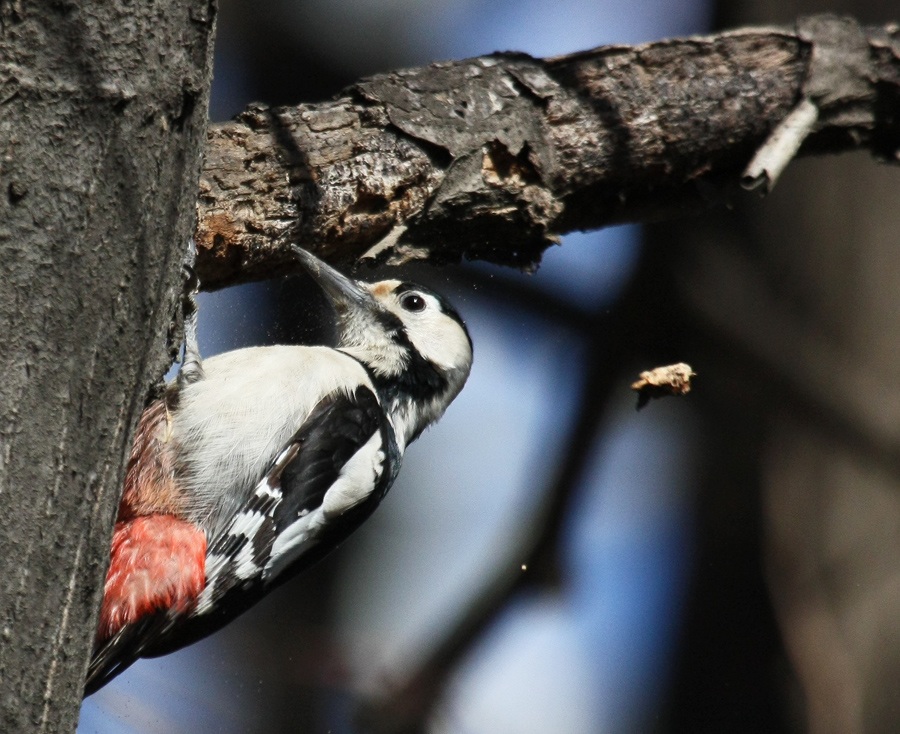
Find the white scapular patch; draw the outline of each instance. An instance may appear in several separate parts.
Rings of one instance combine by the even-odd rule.
[[[337,480],[328,490],[324,496],[322,506],[326,520],[343,513],[366,499],[375,487],[383,471],[385,455],[382,449],[381,432],[375,432],[365,445],[360,448],[342,468]]]
[[[268,580],[277,576],[287,567],[296,560],[315,538],[324,523],[324,516],[321,505],[312,512],[300,517],[278,535],[272,547],[269,559],[263,571],[263,579]]]
[[[337,479],[325,493],[322,504],[312,512],[297,519],[277,536],[271,550],[270,558],[264,570],[264,578],[272,579],[295,561],[308,546],[315,542],[320,530],[331,520],[365,500],[375,488],[384,470],[385,453],[382,449],[381,434],[378,430],[353,456],[342,468]]]

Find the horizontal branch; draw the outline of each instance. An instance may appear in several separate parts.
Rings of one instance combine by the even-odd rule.
[[[848,17],[815,16],[799,20],[795,29],[746,29],[713,36],[662,41],[634,47],[612,46],[547,60],[507,53],[384,74],[362,80],[331,102],[282,108],[253,105],[233,121],[211,126],[198,207],[198,274],[207,289],[292,271],[289,244],[297,244],[344,264],[366,255],[397,262],[420,257],[443,263],[465,256],[528,269],[559,234],[631,221],[644,221],[692,213],[724,199],[741,180],[768,188],[795,151],[809,154],[866,148],[880,158],[897,161],[900,144],[900,26],[864,28]]]

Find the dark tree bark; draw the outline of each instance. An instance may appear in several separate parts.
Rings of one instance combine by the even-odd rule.
[[[298,244],[346,263],[368,252],[396,262],[415,257],[447,262],[465,256],[521,267],[531,266],[560,233],[622,222],[666,218],[707,207],[732,195],[748,163],[773,130],[805,99],[817,116],[800,152],[817,153],[866,148],[881,158],[895,160],[900,143],[900,34],[897,26],[863,28],[851,19],[817,16],[799,20],[795,29],[748,29],[709,37],[657,42],[637,47],[608,47],[549,60],[504,54],[391,73],[360,81],[333,102],[274,109],[257,104],[229,123],[212,126],[199,203],[199,277],[208,289],[290,270],[289,244]]]
[[[63,732],[75,729],[125,457],[130,447],[132,429],[151,385],[162,375],[170,355],[166,340],[176,309],[187,240],[191,233],[206,118],[215,0],[89,3],[65,2],[29,3],[3,0],[0,4],[0,303],[0,496],[4,502],[0,528],[0,730],[7,732]]]

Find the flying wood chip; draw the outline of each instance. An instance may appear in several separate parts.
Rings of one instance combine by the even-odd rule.
[[[657,398],[669,395],[684,395],[691,391],[691,378],[697,375],[687,363],[678,363],[660,367],[640,373],[640,379],[631,384],[631,388],[639,393],[637,409],[643,408],[651,398]]]

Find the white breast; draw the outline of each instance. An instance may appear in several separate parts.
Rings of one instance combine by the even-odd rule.
[[[242,349],[204,360],[205,378],[182,389],[172,420],[172,439],[189,498],[189,516],[212,533],[239,509],[283,445],[301,426],[317,403],[325,396],[340,391],[350,393],[361,384],[373,387],[366,372],[355,359],[338,351],[323,347],[277,346]]]

